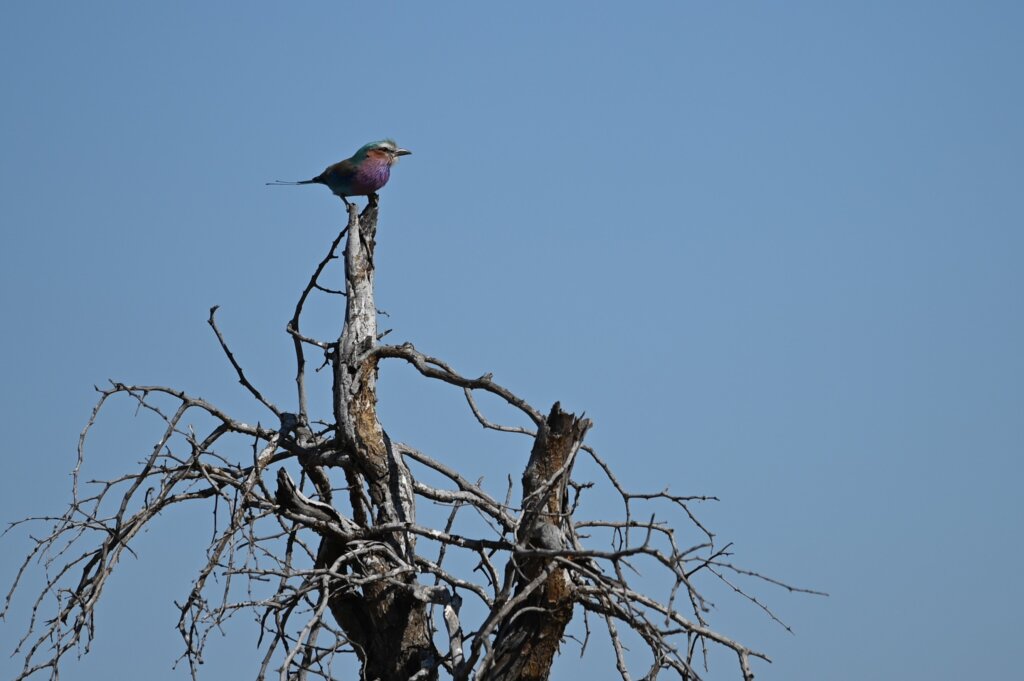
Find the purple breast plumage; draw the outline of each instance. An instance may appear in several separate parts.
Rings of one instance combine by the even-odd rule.
[[[386,184],[390,175],[390,164],[385,160],[371,159],[366,160],[358,166],[351,183],[351,195],[358,195],[368,194],[376,192]]]

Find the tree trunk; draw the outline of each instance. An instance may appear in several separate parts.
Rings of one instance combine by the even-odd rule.
[[[552,557],[540,555],[520,561],[514,600],[523,599],[503,617],[498,629],[490,664],[485,661],[479,677],[482,681],[539,681],[547,679],[564,631],[573,614],[572,585],[568,571]],[[557,402],[537,434],[529,462],[523,476],[523,514],[517,538],[519,546],[542,551],[557,551],[573,548],[572,525],[568,513],[567,486],[575,456],[590,425],[590,421],[562,411]]]
[[[376,414],[376,359],[367,354],[377,342],[376,310],[373,291],[374,269],[373,258],[378,210],[373,200],[359,215],[354,206],[349,208],[348,237],[345,253],[347,304],[345,325],[333,354],[334,390],[334,412],[339,449],[350,456],[353,465],[345,467],[355,523],[367,528],[377,524],[415,521],[415,511],[410,472],[400,457],[396,456]],[[331,595],[330,610],[354,645],[363,665],[362,678],[383,681],[406,681],[425,667],[428,671],[418,679],[437,679],[436,666],[432,664],[437,654],[430,637],[425,603],[413,597],[411,589],[400,588],[388,580],[373,581],[357,591],[349,587]],[[367,576],[380,576],[398,567],[378,551],[339,568]],[[318,558],[318,567],[331,567],[350,550],[344,542],[325,537]],[[384,539],[399,557],[412,563],[415,547],[413,536],[388,535]],[[408,585],[416,582],[416,575],[408,572],[390,578]],[[366,499],[363,490],[368,488],[370,499]]]

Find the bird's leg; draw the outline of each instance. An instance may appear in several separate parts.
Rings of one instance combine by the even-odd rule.
[[[379,198],[377,193],[373,192],[368,195],[368,205],[374,206],[378,205]]]
[[[346,206],[347,208],[351,206],[351,205],[347,199],[344,195],[339,195],[339,196]]]

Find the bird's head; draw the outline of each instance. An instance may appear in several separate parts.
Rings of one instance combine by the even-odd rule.
[[[412,153],[408,150],[398,147],[394,141],[389,139],[373,142],[364,145],[357,153],[356,158],[367,158],[385,162],[391,165],[395,163],[399,157]]]

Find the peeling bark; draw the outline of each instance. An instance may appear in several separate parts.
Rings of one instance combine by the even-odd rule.
[[[345,262],[347,300],[345,325],[333,354],[334,412],[337,436],[343,453],[350,455],[354,466],[346,470],[354,518],[363,527],[415,520],[411,475],[401,458],[396,456],[378,419],[376,409],[377,358],[371,352],[377,342],[373,257],[378,210],[373,201],[360,214],[350,205]],[[363,664],[363,678],[391,681],[405,680],[426,668],[425,680],[436,679],[436,668],[432,663],[437,654],[430,637],[425,604],[414,597],[413,592],[386,579],[365,585],[359,594],[349,587],[330,597],[331,612],[353,643]],[[385,575],[400,566],[382,553],[374,553],[347,569],[371,575]],[[325,536],[318,557],[318,567],[330,567],[350,550],[346,543]],[[411,534],[388,534],[384,540],[401,560],[412,562],[416,543]],[[416,580],[416,574],[405,574],[392,579],[411,586]],[[362,494],[364,487],[369,491],[369,501]]]
[[[535,557],[522,560],[518,565],[515,596],[525,598],[503,618],[498,628],[490,665],[485,661],[480,677],[482,681],[539,681],[547,679],[565,629],[573,614],[572,582],[568,570],[553,557]],[[537,434],[529,462],[523,475],[523,514],[517,534],[517,543],[527,548],[549,551],[563,551],[574,546],[572,525],[568,515],[567,485],[575,457],[591,424],[589,420],[567,413],[556,403]]]

